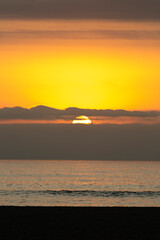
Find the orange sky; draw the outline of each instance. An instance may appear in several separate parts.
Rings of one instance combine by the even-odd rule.
[[[0,74],[0,94],[1,98],[0,107],[11,106],[16,106],[29,107],[37,105],[44,105],[61,109],[69,107],[90,108],[104,109],[149,110],[151,109],[160,110],[160,99],[159,95],[160,83],[160,72],[159,68],[160,56],[160,24],[148,22],[127,22],[91,21],[58,21],[54,20],[50,21],[14,21],[0,20],[0,26],[1,30],[0,35],[0,51],[1,55],[0,62],[1,69]]]

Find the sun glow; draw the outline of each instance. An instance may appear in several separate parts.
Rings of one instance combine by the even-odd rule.
[[[60,109],[71,107],[87,109],[98,109],[155,110],[160,109],[160,100],[159,96],[160,82],[160,73],[159,69],[160,55],[159,38],[160,24],[149,22],[131,22],[86,20],[82,21],[78,20],[71,21],[61,20],[33,20],[17,21],[0,20],[1,35],[0,42],[0,51],[1,55],[0,62],[0,97],[1,95],[0,107],[6,107],[21,106],[27,108],[38,105],[43,105]]]
[[[74,119],[72,123],[75,124],[91,124],[91,121],[88,117],[84,116],[80,116],[76,117],[75,121]]]

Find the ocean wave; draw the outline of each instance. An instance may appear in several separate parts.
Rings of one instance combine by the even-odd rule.
[[[57,195],[72,197],[115,197],[121,198],[130,197],[160,197],[160,191],[102,191],[84,190],[1,190],[0,192],[0,196],[8,195],[21,195],[25,196],[34,195],[48,195],[59,196]]]

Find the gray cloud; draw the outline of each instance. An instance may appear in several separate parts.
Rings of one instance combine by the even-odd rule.
[[[160,124],[150,125],[133,124],[127,125],[106,125],[108,124],[84,126],[86,125],[46,124],[45,125],[39,124],[35,124],[19,125],[21,124],[12,125],[0,124],[0,159],[64,159],[77,160],[75,159],[94,160],[160,160],[160,149],[159,145],[160,139]]]
[[[81,115],[93,116],[110,117],[136,117],[147,118],[151,117],[152,118],[159,117],[160,115],[160,111],[136,111],[116,110],[112,110],[108,109],[104,110],[90,109],[70,108],[68,108],[64,110],[57,109],[44,106],[37,106],[32,108],[28,109],[20,107],[8,108],[4,108],[0,109],[0,120],[10,120],[14,119],[33,120],[40,120],[69,119],[73,119],[74,116]]]
[[[17,19],[21,18],[22,19],[123,19],[146,20],[160,20],[160,0],[0,0],[0,18],[2,19],[6,18],[10,19],[12,18]]]
[[[46,30],[40,31],[35,30],[33,31],[29,31],[26,30],[22,31],[0,31],[0,38],[5,38],[9,39],[18,38],[32,38],[32,37],[40,39],[41,38],[48,38],[46,39],[52,38],[73,39],[135,39],[140,40],[149,39],[156,40],[160,39],[160,32],[159,30],[155,31],[145,31],[139,30],[141,31],[135,30],[102,30],[74,31],[69,31],[71,30],[63,31],[58,30],[60,31],[55,30],[45,31]]]

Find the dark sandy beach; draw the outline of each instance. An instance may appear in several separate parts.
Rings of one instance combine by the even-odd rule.
[[[0,225],[1,229],[0,234],[0,239],[4,240],[7,239],[13,240],[48,239],[67,239],[71,240],[82,239],[113,239],[117,240],[124,239],[122,240],[151,239],[160,239],[160,222],[159,218],[160,214],[160,208],[138,208],[100,207],[0,207]]]

